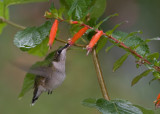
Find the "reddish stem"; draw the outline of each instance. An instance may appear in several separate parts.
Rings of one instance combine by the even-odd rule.
[[[130,52],[144,61],[144,63],[151,64],[146,58],[144,58],[134,50],[133,50],[129,47],[127,46],[122,42],[113,37],[112,36],[105,33],[102,34],[104,35],[111,39],[115,41],[115,43],[119,43],[119,45],[129,50]],[[90,28],[88,29],[93,29],[93,27],[90,27],[90,26],[83,23],[83,24],[80,25],[83,26]],[[160,67],[158,66],[153,66],[153,68],[160,72]],[[98,32],[100,30],[97,29],[94,31]]]

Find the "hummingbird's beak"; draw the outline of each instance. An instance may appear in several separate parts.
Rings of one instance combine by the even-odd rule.
[[[60,54],[62,50],[69,47],[70,45],[67,43],[65,46],[59,49],[58,50],[59,54]]]
[[[69,47],[71,45],[67,43],[63,48],[62,46],[62,50]]]
[[[54,57],[54,60],[57,61],[60,56],[61,53],[63,49],[65,49],[69,47],[70,45],[67,43],[65,46],[57,50],[57,51]]]

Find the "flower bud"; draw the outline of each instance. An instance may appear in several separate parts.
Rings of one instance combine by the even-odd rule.
[[[70,24],[78,24],[78,21],[72,21],[71,19]]]
[[[88,30],[88,27],[83,27],[85,28],[80,29],[72,38],[68,40],[68,43],[71,45],[73,45],[75,42],[76,41]]]
[[[156,97],[158,98],[154,101],[155,105],[156,108],[160,108],[160,94]]]
[[[56,18],[51,28],[49,36],[49,41],[48,43],[50,50],[55,39],[58,27],[58,20]]]
[[[89,45],[87,45],[86,49],[88,50],[87,55],[88,55],[90,51],[91,51],[94,46],[98,41],[103,34],[103,33],[102,29],[101,31],[99,31],[94,35],[90,41]]]

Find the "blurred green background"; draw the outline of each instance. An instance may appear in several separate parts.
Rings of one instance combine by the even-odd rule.
[[[20,51],[20,50],[13,45],[13,40],[14,34],[19,30],[11,26],[7,25],[0,36],[0,77],[0,114],[69,114],[98,114],[99,112],[94,109],[87,108],[81,105],[82,100],[89,97],[98,98],[102,97],[100,89],[97,80],[96,74],[91,56],[86,56],[86,52],[77,49],[68,51],[67,56],[66,67],[66,72],[67,76],[66,79],[62,85],[54,91],[52,95],[47,95],[47,93],[42,94],[40,98],[34,107],[29,106],[31,101],[32,95],[32,90],[27,94],[20,100],[17,98],[22,86],[25,72],[17,68],[11,64],[12,61],[26,65],[30,66],[34,63],[39,60],[43,60],[43,58],[36,57]],[[134,87],[131,87],[131,82],[134,77],[144,71],[145,67],[136,68],[135,60],[131,55],[127,60],[122,67],[113,73],[112,71],[113,63],[126,52],[118,47],[114,47],[109,53],[105,53],[105,47],[99,54],[100,62],[109,94],[112,99],[119,98],[128,100],[135,104],[143,106],[147,108],[154,109],[154,105],[153,102],[160,91],[159,81],[155,81],[151,83],[151,86],[148,82],[154,77],[151,74],[138,82]],[[107,7],[101,19],[111,14],[117,13],[120,15],[109,20],[102,25],[103,30],[105,31],[112,28],[117,24],[124,21],[128,21],[129,22],[124,24],[117,29],[126,32],[131,32],[139,30],[143,30],[143,34],[139,34],[144,38],[151,38],[155,37],[160,36],[160,0],[107,0]],[[14,22],[28,27],[31,26],[37,26],[43,23],[45,20],[43,17],[44,12],[49,9],[49,5],[47,1],[42,3],[38,3],[22,4],[9,6],[10,20]],[[59,28],[60,32],[59,38],[66,39],[66,40],[71,36],[68,31],[68,25],[64,23],[61,23]],[[160,42],[156,41],[149,43],[151,52],[160,52]],[[53,50],[59,46],[64,44],[56,42],[54,46],[53,45]],[[53,0],[57,8],[60,6],[59,1]],[[107,43],[106,47],[112,45],[109,43]],[[155,112],[160,113],[158,110]]]

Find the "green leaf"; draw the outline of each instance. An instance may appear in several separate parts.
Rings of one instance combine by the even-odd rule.
[[[114,114],[112,113],[116,114],[120,114],[124,113],[125,114],[125,113],[130,114],[142,114],[141,110],[140,110],[134,106],[133,105],[132,106],[130,102],[121,100],[113,100],[109,102],[109,101],[102,99],[98,99],[96,103],[98,107],[98,110],[104,114],[110,113]]]
[[[107,47],[105,50],[107,53],[115,46],[117,45],[115,44],[112,45]]]
[[[92,107],[90,108],[95,107],[96,107],[96,99],[92,98],[86,98],[88,99],[84,99],[82,102],[83,105],[85,106]]]
[[[39,44],[43,41],[40,39],[40,34],[36,29],[35,27],[30,27],[32,28],[27,28],[24,30],[17,32],[17,34],[16,34],[14,39],[14,43],[16,46],[24,51],[26,51],[30,49],[31,48],[37,47],[35,46]]]
[[[88,8],[90,5],[92,1],[93,0],[65,0],[65,1],[67,4],[69,9],[68,10],[68,15],[73,17],[71,18],[74,20],[80,20],[86,15],[84,15],[88,9]]]
[[[128,36],[124,37],[121,39],[122,41],[123,42],[130,37],[134,36],[139,33],[142,33],[142,31],[134,31],[136,32],[132,32],[126,35]],[[136,48],[140,46],[141,45],[143,45],[139,43],[139,45],[138,43],[135,47],[134,45],[133,48]],[[145,43],[144,41],[143,44]]]
[[[97,24],[95,27],[95,28],[99,28],[100,25],[112,17],[117,16],[119,15],[117,13],[109,16],[108,16]]]
[[[27,3],[40,2],[44,2],[49,0],[1,0],[5,3],[3,4],[6,4],[6,6],[13,5],[14,4],[18,4]]]
[[[21,31],[17,32],[14,38],[14,44],[23,51],[27,51],[31,50],[30,54],[31,53],[35,55],[37,55],[38,52],[37,51],[41,48],[42,53],[40,51],[38,55],[43,55],[44,53],[45,51],[46,53],[46,48],[45,46],[44,50],[41,47],[45,45],[40,43],[44,43],[42,42],[46,43],[47,40],[46,40],[48,35],[50,31],[50,29],[52,25],[50,21],[47,21],[47,22],[39,27],[29,27]],[[44,39],[45,41],[43,41]],[[38,46],[39,45],[41,46]]]
[[[70,8],[68,12],[68,14],[70,17],[76,8],[77,6],[78,8],[77,2],[78,4],[78,0],[74,0],[73,3]]]
[[[158,59],[159,57],[159,53],[157,52],[150,54],[147,56],[147,59],[154,60],[154,59]]]
[[[155,66],[160,66],[160,61],[154,59],[155,62],[154,63]]]
[[[108,1],[104,0],[93,0],[94,5],[93,3],[92,8],[92,9],[90,13],[90,18],[96,19],[95,20],[95,21],[104,13],[106,6],[106,2]]]
[[[138,32],[140,31],[136,32],[133,32],[128,34],[128,33],[117,31],[116,31],[111,35],[118,40],[123,42],[126,46],[131,48],[133,49],[139,54],[144,57],[146,55],[149,53],[149,49],[147,43],[146,45],[145,41],[144,41],[138,36],[134,34],[140,33]],[[114,41],[113,43],[115,43]]]
[[[160,66],[160,61],[158,61],[159,55],[159,53],[157,52],[153,53],[152,53],[148,55],[147,56],[147,60],[151,63],[153,63],[149,66],[153,67],[153,65],[156,66]]]
[[[18,97],[20,99],[31,89],[33,88],[35,76],[34,74],[27,73],[24,79],[23,85],[20,93]]]
[[[37,75],[33,74],[27,73],[24,79],[23,85],[21,91],[19,95],[19,98],[22,98],[27,92],[33,88],[34,84],[34,80],[36,76]],[[46,60],[36,62],[36,63],[31,66],[30,69],[33,69],[39,67],[45,66],[49,66],[51,63],[53,59],[55,52],[54,50],[53,52],[52,52],[49,54],[48,55],[45,59]]]
[[[61,7],[58,11],[54,6],[54,4],[52,1],[51,6],[49,9],[49,11],[46,11],[44,15],[45,18],[50,19],[54,19],[52,18],[57,19],[63,19],[62,16],[62,12],[63,12]]]
[[[49,11],[50,12],[55,9],[55,6],[53,1],[51,1]]]
[[[34,55],[42,57],[46,55],[48,51],[49,48],[47,44],[48,44],[49,38],[45,38],[47,39],[44,39],[42,43],[36,46],[36,47],[29,50],[28,53]]]
[[[61,7],[58,11],[58,17],[61,19],[63,19],[62,15],[65,10],[65,7]]]
[[[52,16],[51,14],[51,18],[58,18],[59,17],[58,14],[58,10],[56,9],[52,9],[51,12]]]
[[[140,79],[148,75],[151,71],[150,69],[145,71],[144,72],[137,76],[132,80],[131,86],[135,85]]]
[[[151,110],[149,110],[137,105],[134,105],[128,101],[118,99],[116,100],[112,100],[108,101],[102,98],[101,98],[97,100],[95,99],[88,99],[88,100],[86,99],[82,102],[84,106],[89,106],[87,107],[95,108],[101,112],[103,114],[148,114],[152,113],[150,114],[155,113]]]
[[[123,63],[127,58],[128,57],[130,53],[127,53],[124,55],[114,63],[113,70],[113,72],[117,70]]]
[[[6,23],[3,23],[1,19],[3,18],[8,19],[9,19],[9,12],[7,8],[6,9],[6,4],[4,4],[4,1],[0,1],[0,35],[3,29],[6,25]]]
[[[157,38],[146,39],[145,42],[148,42],[156,40],[160,40],[160,37],[155,37]]]
[[[73,18],[71,19],[75,20],[83,20],[85,16],[89,14],[90,20],[92,20],[94,22],[102,15],[105,9],[106,5],[106,0],[61,0],[60,2],[62,6],[64,6],[66,11],[65,12],[65,16],[69,19]]]
[[[0,33],[1,35],[3,28],[7,25],[4,23],[0,23]]]
[[[145,108],[138,105],[133,105],[135,106],[141,110],[143,114],[154,114],[154,111],[153,110],[145,109]]]
[[[2,17],[6,19],[9,19],[9,14],[8,11],[9,13],[8,8],[9,5],[18,4],[26,3],[33,2],[37,2],[48,1],[46,0],[1,0],[0,3],[0,17]],[[0,32],[1,34],[2,30],[6,25],[5,23],[1,23],[0,21]]]
[[[107,42],[107,38],[103,36],[102,36],[98,42],[98,43],[96,47],[96,53],[100,53],[98,52],[105,46]]]
[[[116,25],[115,25],[113,29],[106,32],[106,34],[111,35],[120,25],[124,22],[120,23]]]
[[[153,75],[156,79],[160,79],[160,73],[156,71],[152,73]]]

